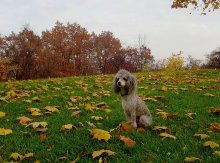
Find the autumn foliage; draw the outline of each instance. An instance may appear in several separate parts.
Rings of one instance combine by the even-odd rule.
[[[113,73],[121,68],[125,68],[133,72],[142,70],[144,66],[152,61],[153,57],[151,54],[151,50],[144,44],[139,45],[139,47],[133,47],[123,48],[119,39],[115,37],[111,31],[104,31],[99,34],[91,33],[77,23],[69,24],[71,23],[64,24],[60,22],[56,22],[52,29],[41,32],[43,33],[39,36],[32,31],[29,27],[25,27],[17,34],[13,32],[8,36],[0,36],[0,68],[1,78],[30,79],[34,78],[59,77],[77,75],[84,75],[104,73]],[[6,70],[6,67],[11,67]]]

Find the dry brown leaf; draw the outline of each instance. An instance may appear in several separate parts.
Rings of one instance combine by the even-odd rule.
[[[83,111],[76,111],[72,112],[71,116],[73,116],[79,118],[80,117],[80,113]]]
[[[109,150],[102,149],[98,151],[94,151],[92,154],[93,159],[100,156],[104,153],[108,154],[108,156],[116,155],[114,154],[116,153]]]
[[[131,139],[131,138],[123,136],[124,135],[119,135],[119,139],[124,142],[125,145],[129,147],[132,147],[136,145],[136,142]]]
[[[195,119],[191,116],[196,115],[196,113],[186,113],[185,115],[189,117],[191,119]]]
[[[131,131],[133,128],[132,124],[127,122],[122,122],[119,126],[119,130],[124,131]]]
[[[59,112],[59,109],[58,111],[57,106],[46,106],[44,109],[50,112]]]
[[[220,124],[216,123],[212,123],[211,122],[210,127],[213,131],[220,131]]]
[[[24,116],[20,116],[22,117],[15,118],[19,121],[19,123],[23,125],[27,125],[32,122],[32,119],[29,118]]]
[[[39,137],[39,141],[47,140],[47,139],[46,135],[42,134],[40,134]]]

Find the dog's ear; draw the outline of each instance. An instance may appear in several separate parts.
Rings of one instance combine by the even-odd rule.
[[[117,85],[118,79],[115,75],[112,86],[113,92],[118,93],[120,92],[120,89]]]
[[[137,86],[136,82],[136,78],[132,75],[128,78],[131,78],[129,79],[129,83],[128,90],[129,88],[128,92],[129,90],[129,94],[133,92],[134,91],[136,91],[136,86],[137,88],[136,84]]]

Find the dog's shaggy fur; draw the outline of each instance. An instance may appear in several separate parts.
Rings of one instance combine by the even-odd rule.
[[[122,70],[119,70],[115,77],[113,81],[113,88],[114,92],[120,94],[122,98],[122,107],[123,107],[127,122],[131,123],[134,128],[140,127],[144,127],[148,126],[152,124],[152,118],[151,114],[144,101],[138,96],[137,95],[137,88],[136,79],[132,74],[125,70],[121,69]]]

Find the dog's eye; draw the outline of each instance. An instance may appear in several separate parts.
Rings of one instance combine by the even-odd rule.
[[[127,78],[123,78],[123,80],[127,81]]]

